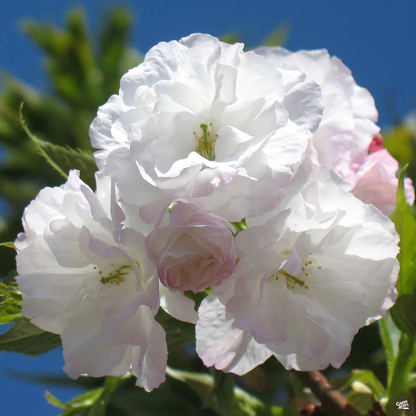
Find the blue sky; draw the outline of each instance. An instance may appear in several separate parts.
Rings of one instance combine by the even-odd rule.
[[[157,42],[176,39],[194,32],[206,32],[215,35],[221,35],[231,31],[241,34],[248,45],[258,45],[280,22],[291,25],[291,33],[286,45],[290,50],[325,48],[338,57],[351,69],[358,84],[369,89],[375,99],[380,115],[380,125],[385,126],[392,122],[386,97],[393,97],[396,109],[403,116],[416,106],[416,0],[399,0],[395,2],[388,0],[289,0],[252,0],[143,0],[137,1],[127,0],[116,3],[128,6],[134,13],[136,20],[132,44],[144,53]],[[0,0],[0,67],[29,84],[40,89],[47,89],[47,83],[43,71],[43,58],[21,31],[18,24],[24,17],[62,25],[66,11],[73,5],[83,5],[93,28],[97,26],[98,19],[105,8],[115,2],[88,0],[83,1],[25,0]],[[62,375],[62,353],[58,350],[44,356],[33,358],[0,353],[0,394],[2,410],[7,414],[13,409],[13,414],[18,416],[27,414],[45,416],[58,414],[57,410],[47,405],[43,397],[45,386],[14,380],[5,370],[12,369],[28,372],[45,372]],[[54,387],[52,391],[64,399],[70,398],[76,391]]]
[[[194,32],[207,32],[217,36],[230,31],[241,33],[248,44],[256,45],[270,33],[279,23],[286,22],[293,28],[286,46],[291,50],[304,49],[327,48],[331,54],[336,55],[351,69],[358,83],[369,89],[375,98],[380,115],[380,125],[388,125],[391,121],[387,103],[387,96],[393,97],[399,114],[403,115],[416,105],[416,51],[414,46],[416,39],[416,2],[412,0],[401,0],[394,2],[387,0],[351,0],[345,1],[323,0],[316,1],[304,0],[283,1],[279,0],[205,0],[201,1],[187,0],[126,0],[116,3],[129,6],[136,18],[133,45],[144,52],[159,41],[176,39]],[[57,2],[50,0],[28,0],[4,1],[0,2],[0,67],[38,88],[46,88],[47,84],[44,76],[41,56],[19,29],[18,22],[25,18],[32,18],[62,25],[65,12],[73,5],[84,5],[92,26],[97,26],[98,18],[106,7],[115,3],[109,0],[99,1],[94,0]]]

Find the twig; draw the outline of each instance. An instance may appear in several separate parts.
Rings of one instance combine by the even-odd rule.
[[[325,377],[320,371],[303,372],[293,371],[312,391],[322,403],[322,410],[330,416],[361,416],[361,414],[347,399],[340,391],[334,390]]]

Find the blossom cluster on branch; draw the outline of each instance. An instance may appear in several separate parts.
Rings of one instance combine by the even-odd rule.
[[[160,307],[176,319],[196,324],[196,350],[205,364],[227,372],[243,375],[273,355],[288,369],[313,370],[342,366],[350,351],[352,340],[358,329],[382,317],[396,300],[398,236],[389,217],[395,208],[398,164],[384,148],[377,124],[377,113],[371,93],[356,84],[347,66],[324,50],[291,52],[281,48],[262,48],[245,53],[241,44],[228,45],[209,35],[196,34],[177,41],[159,44],[149,51],[142,64],[122,76],[119,94],[100,107],[89,131],[98,168],[95,192],[82,182],[77,171],[71,171],[67,182],[60,188],[44,188],[23,213],[24,232],[16,238],[18,283],[23,295],[23,314],[40,328],[61,335],[66,373],[71,377],[135,374],[138,385],[150,392],[164,381],[168,353],[164,328],[154,319]],[[207,293],[197,311],[187,291]],[[414,194],[410,180],[406,180],[407,201],[413,202]]]

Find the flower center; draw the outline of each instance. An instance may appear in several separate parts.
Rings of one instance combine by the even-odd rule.
[[[323,267],[314,265],[312,260],[305,260],[302,269],[302,278],[294,276],[282,269],[270,276],[270,278],[274,278],[277,280],[281,277],[286,279],[287,288],[294,289],[298,286],[302,287],[305,289],[309,289],[309,285],[305,284],[305,281],[309,279],[309,273],[314,270],[310,269],[314,267],[320,270]],[[305,280],[301,280],[304,278]]]
[[[197,141],[197,145],[196,152],[207,159],[211,161],[215,160],[215,143],[219,136],[213,133],[212,123],[209,123],[209,125],[202,123],[200,127],[202,134],[198,135],[194,130],[193,134]]]
[[[309,289],[309,286],[305,284],[305,281],[297,277],[291,275],[284,270],[279,270],[278,272],[274,273],[271,277],[275,278],[277,281],[279,278],[279,276],[282,277],[286,279],[287,288],[290,288],[295,289],[297,284],[298,285],[306,289]]]
[[[111,272],[106,276],[103,276],[103,273],[100,269],[98,273],[100,277],[100,281],[103,285],[110,284],[115,284],[119,285],[121,283],[125,281],[125,276],[131,272],[132,268],[130,264],[126,265],[124,265]],[[97,269],[96,265],[93,269]]]

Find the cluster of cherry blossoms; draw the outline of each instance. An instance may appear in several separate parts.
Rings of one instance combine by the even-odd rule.
[[[77,171],[71,171],[67,183],[59,188],[45,188],[26,209],[23,218],[24,232],[16,239],[18,282],[24,298],[23,314],[42,329],[61,335],[66,373],[74,379],[83,374],[95,376],[135,374],[138,385],[149,391],[164,382],[168,355],[165,331],[155,318],[160,307],[176,319],[196,324],[196,351],[207,366],[243,375],[273,355],[288,369],[313,370],[341,366],[349,354],[353,337],[360,328],[382,317],[396,300],[398,237],[389,218],[395,208],[398,163],[382,147],[374,101],[368,91],[356,85],[349,69],[325,50],[292,52],[279,48],[266,48],[244,53],[242,44],[228,45],[209,35],[196,34],[178,41],[158,44],[148,52],[143,63],[123,76],[119,92],[100,108],[89,130],[97,164],[95,192],[82,182]],[[197,311],[187,291],[207,293]],[[413,202],[414,194],[411,182],[406,180],[408,202]]]

